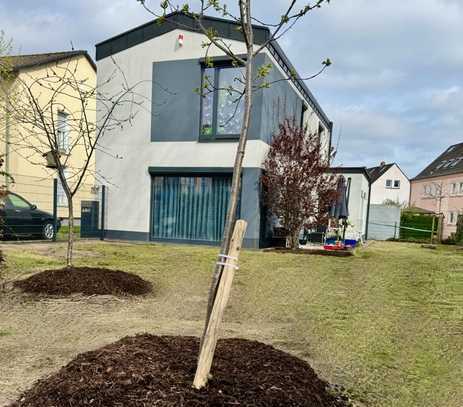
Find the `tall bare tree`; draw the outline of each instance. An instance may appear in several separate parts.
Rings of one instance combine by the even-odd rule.
[[[137,84],[129,85],[123,73],[114,62],[114,72],[108,78],[97,85],[94,79],[80,69],[84,58],[70,57],[47,66],[43,69],[14,75],[8,86],[0,86],[0,98],[6,99],[10,125],[15,130],[10,132],[8,142],[16,153],[33,165],[51,167],[56,169],[59,180],[67,200],[69,226],[66,262],[68,268],[73,264],[74,225],[74,198],[88,176],[94,169],[93,163],[95,151],[103,149],[100,142],[103,137],[110,136],[112,131],[131,124],[137,112],[136,107],[143,103],[136,93]],[[108,91],[110,82],[120,76],[123,84],[114,91]],[[99,103],[97,112],[96,99]]]
[[[239,86],[230,86],[226,90],[230,95],[234,95],[235,103],[244,102],[243,117],[233,170],[231,193],[220,252],[228,255],[231,238],[236,220],[236,214],[238,205],[242,167],[248,136],[254,92],[259,89],[270,87],[274,83],[266,80],[269,72],[269,66],[260,66],[255,73],[253,69],[255,57],[266,48],[284,35],[301,19],[331,0],[316,0],[310,3],[302,1],[303,5],[298,4],[297,0],[290,0],[287,7],[276,17],[274,22],[265,22],[253,16],[252,0],[238,0],[229,2],[217,0],[200,0],[192,7],[193,2],[184,2],[180,5],[176,5],[172,0],[161,0],[158,7],[150,7],[149,0],[137,0],[151,14],[157,18],[157,23],[164,24],[168,13],[180,12],[194,19],[200,32],[206,36],[206,40],[203,44],[206,60],[211,65],[212,61],[208,56],[210,49],[215,47],[229,57],[235,66],[243,67],[244,73],[234,81]],[[203,22],[206,13],[215,13],[236,23],[241,33],[246,50],[245,55],[236,53],[228,42],[219,36],[215,30],[207,28]],[[207,327],[223,270],[223,265],[217,264],[213,274],[209,295],[206,322]],[[253,24],[257,23],[271,29],[272,33],[267,40],[260,44],[255,44]],[[295,72],[291,72],[289,77],[282,79],[305,81],[320,75],[332,62],[327,58],[322,64],[320,71],[313,75],[303,78],[298,77]],[[213,86],[210,81],[205,80],[204,89],[200,90],[202,95],[212,91]],[[181,29],[182,23],[174,23]]]

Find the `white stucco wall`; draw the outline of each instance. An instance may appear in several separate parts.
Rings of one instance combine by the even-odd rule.
[[[131,126],[115,129],[101,140],[103,151],[96,152],[97,173],[108,183],[106,225],[106,229],[149,233],[150,195],[151,182],[147,167],[233,167],[238,142],[215,143],[183,142],[151,142],[151,110],[153,62],[200,58],[204,57],[205,51],[201,44],[206,40],[202,34],[175,30],[120,52],[112,56],[97,61],[99,87],[116,72],[114,79],[104,86],[105,94],[115,94],[121,88],[122,76],[117,71],[114,60],[130,86],[138,83],[136,90],[139,100],[144,100],[144,107],[139,109],[136,117]],[[247,146],[243,167],[261,167],[269,146],[260,140],[249,140]],[[235,53],[245,53],[244,43],[230,40],[225,40]],[[212,47],[207,54],[212,57],[223,55],[222,51]],[[177,39],[180,32],[184,32],[184,47],[178,47]],[[318,118],[316,114],[310,114],[310,124],[318,127]],[[125,116],[129,112],[118,110],[117,115]],[[265,50],[277,67],[278,65],[271,55]],[[295,86],[290,84],[302,98]],[[326,128],[326,136],[330,136]]]
[[[365,175],[358,173],[341,173],[338,175],[343,175],[347,181],[350,177],[351,180],[348,206],[350,223],[353,224],[353,230],[358,233],[365,237],[367,226],[368,202],[369,192],[369,183]]]
[[[391,200],[399,203],[402,205],[407,206],[410,198],[410,182],[397,165],[394,165],[372,184],[371,195],[371,204],[383,204],[385,200]],[[390,188],[386,187],[386,180],[392,180],[392,186],[395,180],[400,180],[400,188]]]

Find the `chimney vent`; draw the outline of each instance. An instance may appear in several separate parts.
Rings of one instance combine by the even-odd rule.
[[[380,166],[382,167],[386,165],[386,162],[385,161],[381,161]]]

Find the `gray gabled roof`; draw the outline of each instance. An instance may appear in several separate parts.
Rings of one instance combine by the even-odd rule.
[[[96,59],[97,61],[142,43],[176,29],[182,29],[195,32],[200,32],[200,28],[194,18],[182,12],[173,12],[165,17],[165,21],[161,24],[154,20],[101,42],[96,45]],[[273,41],[269,44],[268,49],[288,76],[303,95],[311,107],[317,112],[327,128],[331,131],[333,125],[303,80],[298,79],[300,77],[287,57],[277,42]],[[240,25],[235,21],[205,15],[202,19],[202,23],[205,28],[217,31],[219,37],[225,38],[238,41],[243,41],[243,35],[239,29]],[[268,27],[257,25],[253,25],[254,35],[254,42],[261,45],[271,37],[271,33]],[[295,78],[293,77],[296,71]]]
[[[388,163],[390,164],[386,164],[375,167],[368,168],[367,170],[370,177],[372,183],[373,183],[378,179],[392,167],[396,164],[393,163]]]
[[[463,143],[459,143],[449,147],[421,172],[413,179],[415,180],[456,174],[463,173]]]
[[[24,69],[35,67],[68,59],[78,56],[85,56],[93,68],[96,70],[96,66],[93,60],[85,50],[78,50],[74,51],[68,51],[48,53],[21,55],[16,55],[1,57],[0,61],[9,65],[13,71],[17,72]]]

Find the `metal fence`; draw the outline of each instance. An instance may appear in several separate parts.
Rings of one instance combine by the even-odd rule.
[[[374,240],[394,240],[424,242],[432,242],[441,240],[442,230],[442,218],[437,215],[431,214],[415,213],[402,210],[398,207],[383,205],[371,205],[370,210],[369,229],[368,238]]]
[[[401,223],[401,208],[394,206],[372,204],[370,207],[370,212],[368,226],[368,239],[377,240],[382,240],[397,239],[399,238]]]

